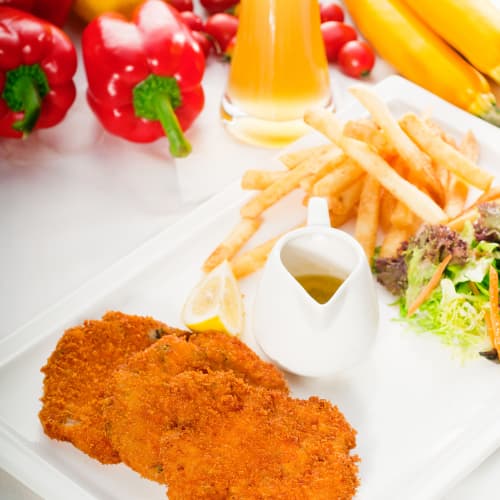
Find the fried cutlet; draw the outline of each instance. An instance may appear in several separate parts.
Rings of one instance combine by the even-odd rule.
[[[109,397],[104,407],[104,414],[108,424],[109,436],[122,461],[145,477],[160,482],[165,482],[159,457],[160,439],[166,423],[163,395],[172,377],[187,370],[205,372],[218,370],[231,372],[249,384],[288,393],[287,385],[282,373],[271,364],[263,361],[248,347],[238,339],[221,332],[206,332],[182,338],[173,336],[164,337],[148,349],[135,355],[113,373],[109,388]]]
[[[43,406],[39,415],[45,433],[51,438],[70,442],[84,452],[103,463],[116,463],[121,460],[107,437],[102,411],[103,394],[112,372],[131,355],[148,347],[166,334],[183,335],[183,331],[174,329],[152,318],[128,315],[118,312],[109,312],[100,320],[89,320],[78,326],[68,329],[61,338],[46,364],[41,370],[44,374],[44,393],[41,399]]]
[[[164,421],[160,452],[160,456],[170,500],[275,499],[348,500],[354,496],[358,484],[357,473],[357,457],[349,455],[355,444],[355,433],[338,409],[329,402],[315,397],[304,400],[294,399],[281,392],[250,386],[230,372],[185,372],[173,378],[165,387],[158,410],[162,412]]]

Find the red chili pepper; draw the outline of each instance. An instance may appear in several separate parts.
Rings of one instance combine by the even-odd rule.
[[[10,7],[29,12],[58,26],[62,26],[65,22],[70,12],[73,0],[0,0],[0,6]]]
[[[19,10],[0,6],[0,135],[7,137],[21,137],[30,133],[33,129],[50,127],[60,122],[75,99],[76,91],[72,78],[76,70],[77,61],[75,48],[67,35],[54,25]]]
[[[202,110],[204,103],[204,95],[201,83],[205,66],[205,59],[201,50],[176,10],[160,0],[148,0],[135,11],[132,22],[127,22],[126,18],[118,14],[104,14],[90,23],[83,33],[82,48],[89,87],[87,93],[88,102],[102,124],[110,132],[134,142],[151,142],[166,134],[170,143],[170,150],[173,156],[184,156],[190,153],[191,148],[182,131],[187,129]]]

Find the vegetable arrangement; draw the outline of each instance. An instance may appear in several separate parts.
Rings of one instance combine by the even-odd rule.
[[[197,21],[193,12],[187,22],[171,4],[175,4],[180,8],[193,9],[192,1],[172,0],[168,3],[161,0],[147,0],[137,7],[130,23],[122,14],[116,12],[99,15],[104,9],[113,8],[125,13],[139,2],[134,0],[97,2],[93,0],[76,1],[75,10],[88,19],[96,17],[84,30],[82,38],[82,50],[89,87],[87,93],[88,103],[104,127],[111,133],[135,142],[150,142],[167,135],[172,156],[184,156],[190,153],[191,147],[183,133],[193,122],[204,106],[204,95],[201,83],[205,67],[205,59],[201,46],[193,36],[186,23]],[[0,0],[0,83],[0,136],[15,138],[25,137],[35,129],[54,126],[62,120],[75,99],[76,90],[72,79],[77,67],[76,51],[68,36],[53,23],[64,24],[72,1],[34,0]],[[33,16],[30,12],[51,20]],[[17,8],[5,7],[7,3]]]
[[[395,257],[374,259],[374,269],[378,280],[392,293],[397,296],[401,319],[417,332],[428,332],[439,336],[443,342],[465,355],[478,351],[487,358],[497,360],[500,352],[500,323],[498,319],[498,276],[500,260],[500,203],[489,202],[478,205],[478,218],[472,223],[468,221],[460,234],[446,226],[423,226],[418,233],[402,245]]]
[[[26,137],[33,129],[54,126],[62,120],[75,99],[75,89],[72,78],[76,70],[76,52],[70,40],[59,28],[66,20],[71,7],[83,19],[90,22],[82,35],[82,49],[88,83],[87,100],[92,110],[106,130],[125,139],[136,142],[150,142],[166,135],[170,143],[170,151],[173,156],[185,156],[192,150],[183,133],[197,117],[205,104],[201,82],[207,57],[213,52],[222,60],[230,60],[234,49],[239,21],[234,14],[239,9],[237,0],[202,0],[201,4],[208,16],[205,20],[193,12],[193,0],[62,0],[0,0],[0,9],[4,22],[0,29],[4,32],[3,43],[9,56],[1,61],[0,66],[3,76],[0,81],[0,135],[15,138]],[[345,13],[336,2],[326,1],[321,4],[322,28],[329,60],[337,60],[344,72],[355,77],[367,75],[375,62],[373,52],[365,42],[358,41],[356,31],[343,22]],[[125,16],[133,14],[131,22]],[[11,45],[18,51],[16,56]]]
[[[377,51],[405,76],[464,109],[500,126],[500,114],[488,82],[476,68],[500,82],[500,13],[486,0],[446,0],[442,2],[407,0],[346,0],[346,5],[360,30]],[[98,20],[107,11],[128,15],[144,0],[0,0],[0,15],[7,20],[0,28],[0,34],[8,56],[0,61],[0,121],[2,125],[0,136],[22,138],[35,129],[53,126],[61,121],[74,100],[74,87],[71,81],[76,68],[76,56],[70,40],[59,28],[66,20],[71,7],[85,20]],[[173,24],[162,26],[170,35],[154,43],[156,52],[164,51],[161,59],[170,56],[184,44],[191,49],[181,49],[184,55],[179,74],[196,74],[198,89],[195,97],[188,98],[183,84],[173,101],[173,125],[166,125],[164,113],[145,113],[143,108],[136,117],[130,85],[118,93],[129,107],[129,113],[121,114],[115,107],[112,115],[110,102],[119,100],[110,86],[107,98],[101,81],[112,82],[112,67],[119,81],[124,81],[125,66],[119,67],[116,61],[110,61],[109,67],[99,66],[99,57],[92,54],[92,41],[85,43],[84,52],[90,63],[86,65],[89,82],[89,103],[107,130],[129,140],[144,142],[153,140],[165,134],[172,137],[172,155],[185,155],[190,149],[182,135],[203,108],[201,84],[203,73],[200,53],[207,57],[213,52],[222,60],[230,60],[235,43],[238,26],[238,0],[202,0],[201,4],[208,16],[205,20],[193,11],[193,0],[145,0],[160,3],[172,11]],[[356,30],[344,22],[344,10],[335,1],[325,0],[320,3],[321,27],[329,61],[337,63],[346,75],[359,78],[369,74],[375,62],[375,57],[370,45],[358,39]],[[104,52],[119,51],[117,60],[133,68],[132,73],[141,72],[132,61],[146,57],[128,49],[122,31],[120,43],[113,47],[114,39],[110,37],[112,22],[107,21],[99,29],[106,30],[107,38],[102,40]],[[35,92],[26,91],[28,76],[22,72],[28,72]],[[46,47],[52,43],[53,62],[47,57]],[[100,80],[93,67],[103,67],[103,76]],[[29,36],[30,25],[39,34],[39,38]],[[14,69],[25,66],[33,67],[12,73]],[[184,41],[178,45],[173,42],[177,36]],[[14,58],[13,46],[20,54]],[[174,77],[173,66],[167,76]],[[38,64],[44,71],[34,69]],[[452,48],[467,58],[468,62]],[[12,83],[21,79],[24,83]]]
[[[486,79],[478,69],[486,72],[494,78],[499,78],[500,11],[489,4],[488,0],[446,0],[442,2],[427,0],[345,0],[346,5],[358,28],[380,55],[390,63],[404,76],[459,107],[500,127],[500,113],[496,105],[496,100]],[[466,61],[460,53],[470,61]]]

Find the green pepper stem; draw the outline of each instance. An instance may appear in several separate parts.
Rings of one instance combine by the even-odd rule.
[[[157,116],[169,140],[169,150],[173,157],[186,157],[191,151],[191,146],[185,137],[181,128],[179,122],[175,113],[169,97],[166,93],[159,93],[154,96],[154,102],[156,106],[156,110]]]
[[[27,136],[34,128],[40,115],[42,100],[36,83],[30,76],[23,76],[16,81],[18,94],[23,104],[22,108],[24,112],[24,118],[13,123],[12,127],[16,130],[22,132],[24,136]]]

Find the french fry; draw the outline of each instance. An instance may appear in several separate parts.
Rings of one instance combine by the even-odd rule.
[[[242,175],[241,185],[242,189],[251,190],[261,190],[267,188],[271,184],[280,179],[285,175],[286,175],[286,171],[277,171],[255,170],[248,170]]]
[[[391,217],[396,205],[398,202],[393,195],[384,189],[381,190],[381,195],[379,213],[379,224],[383,232],[388,232],[391,225]]]
[[[441,200],[441,206],[445,205],[447,200],[447,190],[450,180],[450,172],[443,166],[439,164],[434,163],[434,170],[438,179],[440,183],[444,188],[444,194]]]
[[[241,279],[255,272],[264,266],[269,254],[276,243],[276,242],[289,231],[285,231],[277,236],[272,238],[257,246],[247,251],[235,256],[230,262],[231,267],[236,279]],[[295,229],[304,226],[304,222],[294,228]]]
[[[412,231],[410,227],[403,227],[391,226],[385,235],[382,243],[380,253],[380,257],[384,258],[389,257],[393,257],[396,255],[399,248],[402,242],[406,241],[411,235]]]
[[[401,176],[406,178],[408,174],[408,169],[406,161],[401,157],[400,156],[396,156],[392,158],[390,162],[388,162],[395,171]]]
[[[216,248],[205,261],[203,265],[203,271],[209,272],[225,260],[230,260],[251,237],[257,230],[260,226],[262,221],[260,218],[242,218],[229,234]]]
[[[357,180],[350,186],[337,195],[330,196],[328,200],[331,224],[335,227],[339,227],[343,225],[355,215],[357,206],[359,201],[364,181],[364,175]]]
[[[344,156],[340,149],[335,146],[335,147],[326,152],[318,158],[318,162],[324,162],[324,164],[317,172],[306,177],[300,183],[300,187],[305,191],[309,193],[314,185],[315,184],[322,179],[332,171],[342,164],[344,160]],[[339,159],[339,151],[342,155]]]
[[[492,201],[498,200],[500,197],[500,186],[495,186],[490,189],[479,196],[473,203],[454,218],[448,221],[447,224],[451,229],[458,231],[462,229],[466,221],[470,221],[478,217],[478,212],[477,208],[480,204]]]
[[[333,114],[325,110],[307,111],[304,120],[310,125],[322,133],[341,147],[343,151],[368,173],[374,177],[390,192],[398,199],[407,205],[418,217],[427,222],[435,224],[446,220],[447,216],[439,206],[428,196],[413,185],[401,177],[379,156],[366,144],[360,141],[343,136],[341,125]]]
[[[312,158],[318,158],[318,157],[332,149],[332,144],[324,144],[319,146],[316,146],[287,153],[279,157],[280,162],[288,169],[293,169],[305,160]]]
[[[332,171],[316,182],[312,187],[311,194],[315,196],[330,196],[339,193],[351,185],[364,174],[364,170],[351,160],[345,160]]]
[[[462,139],[462,140],[458,148],[466,158],[475,163],[477,163],[479,156],[479,144],[474,134],[469,130]]]
[[[427,153],[436,162],[442,165],[466,183],[482,190],[486,190],[490,187],[494,176],[483,170],[459,151],[455,149],[440,138],[436,136],[422,120],[414,114],[408,112],[400,121],[401,126],[405,131],[419,147]]]
[[[362,246],[369,261],[370,261],[374,253],[379,220],[380,193],[381,189],[379,182],[371,176],[367,175],[364,180],[359,202],[355,230],[355,237]]]
[[[483,193],[479,196],[473,204],[477,206],[477,205],[490,201],[496,200],[500,198],[500,186],[495,186]]]
[[[398,200],[394,207],[392,214],[390,216],[390,224],[400,228],[411,227],[413,226],[414,219],[414,215],[408,208],[404,203]]]
[[[384,132],[387,137],[391,142],[398,153],[406,162],[409,168],[414,171],[416,175],[423,179],[426,187],[435,199],[442,201],[444,197],[444,190],[433,170],[431,160],[428,155],[421,151],[403,131],[385,103],[379,99],[377,95],[370,90],[364,87],[350,87],[350,93],[359,100],[364,107],[369,111],[374,121]]]
[[[367,143],[374,147],[377,152],[387,160],[389,160],[398,154],[392,143],[387,138],[384,132],[370,119],[360,119],[358,120],[352,120],[347,122],[344,127],[344,135]]]
[[[433,131],[433,133],[451,146],[457,149],[457,144],[453,137],[445,131],[434,121],[429,117],[425,117],[427,118],[423,118],[424,123],[429,127],[429,129]]]
[[[351,220],[356,214],[356,205],[351,210],[346,212],[336,213],[330,212],[330,223],[332,227],[338,228],[342,226]]]
[[[443,186],[445,186],[445,198],[443,207],[445,211],[450,218],[457,216],[463,210],[468,194],[469,189],[467,185],[446,169],[443,165],[435,163],[436,172]],[[473,148],[478,154],[478,145],[473,134],[469,131],[462,141],[462,145],[458,146],[454,138],[444,130],[433,120],[428,117],[423,119],[424,122],[434,134],[452,147],[459,150],[473,162],[477,162],[478,157],[474,153]],[[467,151],[470,145],[472,151]],[[465,149],[461,146],[465,144]]]
[[[476,206],[473,206],[447,222],[447,226],[456,231],[462,230],[466,222],[474,220],[478,215],[478,211]]]
[[[309,175],[308,175],[300,181],[299,186],[300,188],[306,192],[306,197],[308,198],[310,192],[315,182],[315,177],[317,176]]]
[[[387,231],[391,225],[408,230],[416,229],[422,221],[409,209],[405,203],[392,197],[394,201],[392,204],[391,211],[387,216],[388,222],[385,226],[385,230]],[[420,179],[415,173],[414,171],[408,169],[406,161],[401,156],[397,156],[391,160],[391,165],[398,174],[416,187],[425,194],[428,194],[426,187],[421,184]],[[389,206],[384,209],[387,210]]]
[[[231,267],[236,279],[241,279],[255,272],[264,266],[265,263],[269,254],[276,243],[282,235],[279,235],[241,254],[234,257],[230,263]]]
[[[421,221],[408,207],[405,203],[399,200],[396,200],[392,208],[392,212],[388,215],[389,219],[389,227],[394,226],[405,230],[405,232],[412,232],[420,225]],[[395,170],[402,176],[407,175],[407,180],[418,188],[427,195],[426,188],[420,185],[419,180],[414,171],[408,171],[408,170],[405,160],[398,156],[393,160],[392,165]]]
[[[253,218],[257,217],[268,208],[294,189],[297,188],[302,179],[309,175],[319,172],[324,166],[326,162],[333,162],[335,158],[340,162],[344,157],[342,151],[337,148],[333,153],[322,156],[321,160],[309,157],[296,167],[288,172],[280,179],[261,191],[241,208],[240,212],[242,217],[246,217]]]
[[[455,175],[450,173],[448,183],[445,210],[449,217],[454,217],[461,213],[465,206],[469,190],[468,186]],[[474,135],[471,131],[468,131],[462,140],[458,148],[466,158],[473,162],[477,162],[479,155],[479,145]]]

